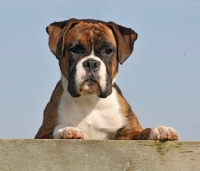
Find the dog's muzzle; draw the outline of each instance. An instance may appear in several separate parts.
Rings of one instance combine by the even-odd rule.
[[[111,77],[107,75],[107,71],[106,66],[102,60],[98,57],[91,55],[81,59],[76,65],[74,69],[71,73],[69,79],[68,90],[70,94],[74,97],[83,96],[87,97],[91,95],[96,95],[102,98],[105,98],[112,93],[112,86],[108,80],[108,76],[109,78]]]
[[[86,94],[90,93],[88,94],[94,93],[98,95],[99,97],[100,93],[100,84],[99,86],[100,79],[99,72],[101,63],[99,62],[101,61],[97,61],[92,59],[89,59],[83,62],[83,68],[84,68],[86,72],[84,80],[80,87],[80,93],[82,94]]]

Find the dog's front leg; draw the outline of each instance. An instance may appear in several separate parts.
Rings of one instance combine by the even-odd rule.
[[[174,128],[170,127],[163,126],[159,126],[154,128],[147,128],[141,131],[135,130],[134,128],[126,127],[126,126],[118,130],[115,136],[115,139],[122,140],[170,140],[172,141],[179,140],[179,136],[177,132],[176,132]]]
[[[62,125],[58,125],[54,130],[53,135],[54,139],[84,139],[84,135],[83,134],[78,128],[72,127],[66,127]]]

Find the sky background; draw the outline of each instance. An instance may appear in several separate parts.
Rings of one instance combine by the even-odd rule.
[[[167,0],[151,0],[153,1],[143,0],[142,2],[131,0],[122,1],[120,0],[111,1],[105,0],[98,0],[94,1],[90,0],[82,1],[75,0],[71,1],[63,0],[54,1],[50,0],[20,0],[16,1],[0,0],[0,138],[33,138],[41,125],[43,118],[43,111],[60,77],[60,73],[57,60],[50,51],[48,45],[48,36],[45,30],[46,26],[55,21],[60,21],[72,18],[90,18],[108,21],[113,21],[118,24],[131,28],[138,33],[138,40],[136,41],[133,53],[127,61],[120,67],[120,71],[117,79],[117,83],[144,128],[148,127],[152,128],[159,125],[172,126],[178,131],[182,140],[200,140],[200,0]]]

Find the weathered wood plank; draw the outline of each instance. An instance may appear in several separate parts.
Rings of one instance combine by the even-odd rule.
[[[144,141],[107,141],[85,140],[0,140],[0,171],[47,171],[52,171],[62,170],[71,171],[133,171],[196,171],[200,170],[200,142],[166,142]]]

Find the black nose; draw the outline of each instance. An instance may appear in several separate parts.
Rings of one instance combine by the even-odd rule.
[[[87,60],[83,62],[83,66],[86,70],[91,71],[97,71],[99,69],[100,63],[99,61],[95,61],[95,60],[90,59],[88,60]]]

